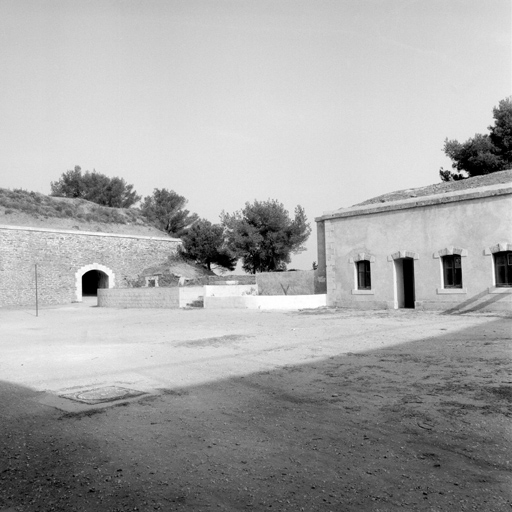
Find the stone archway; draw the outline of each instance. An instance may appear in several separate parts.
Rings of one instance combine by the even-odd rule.
[[[84,295],[97,296],[97,288],[113,288],[115,284],[115,277],[113,271],[104,265],[94,263],[81,268],[75,273],[76,287],[76,302],[82,302]]]
[[[99,288],[108,288],[109,279],[107,274],[99,270],[90,270],[82,275],[82,296],[97,296],[97,292]]]

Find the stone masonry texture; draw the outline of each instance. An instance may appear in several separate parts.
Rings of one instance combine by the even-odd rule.
[[[180,288],[174,287],[172,288],[142,288],[120,289],[102,289],[98,290],[98,307],[127,308],[161,308],[174,309],[179,308],[179,296]]]
[[[178,239],[141,237],[129,235],[117,235],[101,233],[76,232],[27,228],[14,228],[10,226],[0,226],[0,306],[31,305],[35,303],[35,264],[38,269],[38,295],[40,304],[61,304],[70,303],[77,300],[77,276],[84,267],[93,266],[105,267],[110,271],[116,288],[124,288],[129,287],[130,280],[135,279],[143,269],[167,259],[169,255],[175,253],[180,242]]]

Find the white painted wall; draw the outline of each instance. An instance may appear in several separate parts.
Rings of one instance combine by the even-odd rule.
[[[239,296],[254,295],[258,295],[258,285],[204,285],[204,297],[224,297]]]
[[[188,307],[192,303],[203,298],[204,292],[204,287],[200,286],[187,286],[183,287],[179,287],[179,307],[181,308]]]
[[[211,309],[236,308],[249,309],[274,309],[287,310],[310,309],[325,307],[327,304],[327,295],[316,295],[277,296],[226,296],[222,297],[218,296],[204,296],[204,307]]]

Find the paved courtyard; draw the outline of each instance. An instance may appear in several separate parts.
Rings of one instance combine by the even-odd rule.
[[[306,510],[510,510],[512,502],[512,363],[510,318],[481,314],[454,316],[412,311],[360,312],[324,309],[296,312],[233,310],[114,310],[77,304],[42,309],[37,317],[32,309],[0,309],[0,510],[30,511],[35,510]],[[91,397],[90,390],[106,394],[120,389],[143,393],[108,402],[76,402],[69,395]]]

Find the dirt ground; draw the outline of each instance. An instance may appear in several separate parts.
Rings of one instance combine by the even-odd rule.
[[[31,311],[0,308],[0,511],[208,511],[268,510],[283,511],[512,511],[512,354],[510,317],[480,314],[448,315],[412,311],[362,312],[328,309],[294,312],[183,310],[176,311],[114,310],[76,305],[41,310],[39,318]],[[113,385],[147,392],[129,402],[112,402],[108,407],[88,408],[57,396],[68,392]]]

